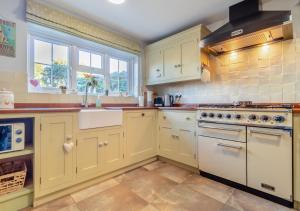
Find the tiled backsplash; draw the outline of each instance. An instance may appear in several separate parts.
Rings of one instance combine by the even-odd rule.
[[[186,103],[231,103],[234,101],[252,101],[258,103],[264,103],[277,102],[289,103],[300,102],[300,38],[297,39],[274,43],[272,44],[240,51],[230,53],[216,57],[211,56],[211,82],[205,83],[200,81],[182,82],[184,83],[160,85],[154,88],[159,95],[169,93],[173,94],[177,93],[181,93],[183,97],[181,102]]]

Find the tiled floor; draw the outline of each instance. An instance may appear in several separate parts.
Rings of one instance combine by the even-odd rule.
[[[282,211],[290,209],[284,207],[266,200],[213,181],[172,165],[159,161],[157,161],[101,183],[34,209],[26,209],[24,210],[45,211],[135,211],[153,211],[162,210],[167,211],[171,210],[177,211],[181,210],[210,211],[218,210],[223,211],[247,210],[252,211],[271,211],[275,210]]]

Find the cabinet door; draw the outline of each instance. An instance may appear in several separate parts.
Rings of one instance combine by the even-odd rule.
[[[175,79],[181,77],[182,73],[181,72],[181,59],[180,46],[176,44],[172,44],[174,45],[171,45],[165,49],[164,50],[164,55],[163,53],[164,59],[164,67],[165,79],[168,80]]]
[[[169,127],[167,127],[161,126],[159,129],[159,154],[170,159],[176,159],[177,156],[176,156],[178,149],[178,144],[177,135],[173,129]]]
[[[126,119],[126,131],[127,151],[127,155],[130,162],[138,162],[146,159],[156,155],[156,151],[155,128],[155,116],[154,112],[138,112],[134,113],[128,113]]]
[[[196,142],[195,133],[193,129],[179,129],[179,140],[178,145],[179,143],[178,150],[178,154],[179,162],[195,167],[197,167],[196,150]]]
[[[73,153],[72,144],[74,147],[73,139],[72,116],[66,116],[45,116],[41,117],[41,122],[42,126],[41,135],[41,189],[43,190],[48,189],[55,190],[60,188],[65,185],[73,179]],[[64,144],[68,144],[71,150],[68,153],[64,148]]]
[[[163,56],[160,50],[154,50],[156,51],[151,51],[147,52],[146,56],[147,66],[147,80],[149,84],[157,82],[163,79],[164,74],[163,71]]]
[[[124,159],[124,150],[123,137],[121,129],[111,129],[104,132],[103,142],[104,144],[102,148],[103,154],[102,152],[103,158],[103,164],[105,171],[111,171],[119,168],[122,166]]]
[[[201,75],[200,72],[199,64],[200,66],[200,51],[198,43],[198,39],[195,34],[195,36],[190,37],[181,41],[180,45],[181,49],[182,73],[183,77],[199,77],[199,79]]]
[[[101,170],[100,149],[103,144],[101,141],[101,136],[100,138],[99,133],[83,133],[85,134],[80,134],[77,139],[77,149],[76,153],[77,171],[77,176],[80,177],[91,176],[95,173]]]

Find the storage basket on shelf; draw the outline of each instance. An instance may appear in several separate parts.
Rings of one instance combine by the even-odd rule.
[[[25,182],[27,170],[26,163],[23,161],[9,161],[11,162],[7,162],[0,164],[0,195],[1,195],[17,191],[23,188]]]

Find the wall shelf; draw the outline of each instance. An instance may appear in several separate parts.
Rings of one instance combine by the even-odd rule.
[[[29,155],[34,153],[34,151],[33,147],[25,147],[25,149],[23,150],[11,152],[3,153],[0,154],[0,160],[2,159],[6,159],[20,156]]]

